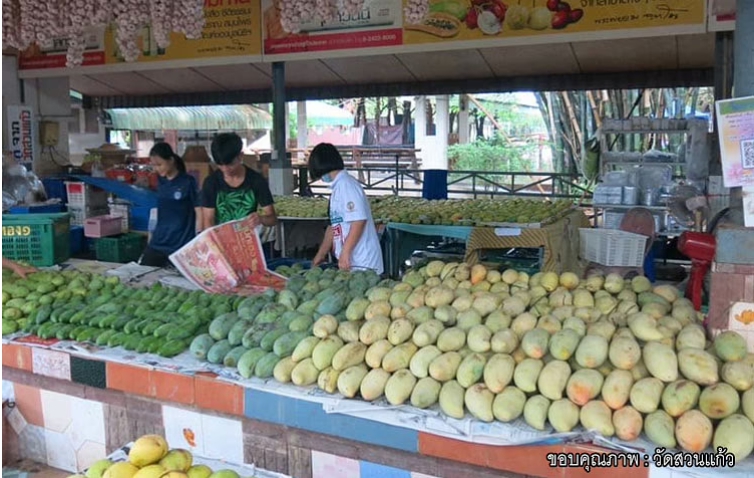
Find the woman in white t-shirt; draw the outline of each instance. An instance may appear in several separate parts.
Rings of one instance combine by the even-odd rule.
[[[323,262],[328,252],[333,251],[338,261],[339,268],[343,270],[373,270],[379,274],[384,272],[382,253],[376,228],[373,220],[369,203],[360,183],[345,171],[343,159],[334,145],[327,143],[321,143],[312,150],[309,157],[308,167],[313,180],[319,179],[328,184],[332,191],[330,199],[329,210],[330,223],[318,252],[313,261],[313,266]]]

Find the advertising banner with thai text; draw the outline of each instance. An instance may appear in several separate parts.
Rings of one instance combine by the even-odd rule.
[[[190,60],[215,59],[219,57],[261,56],[262,42],[259,19],[261,12],[259,0],[205,0],[204,10],[206,22],[201,39],[189,40],[183,34],[172,33],[170,44],[165,50],[158,47],[150,27],[143,28],[138,38],[141,54],[136,63]],[[85,37],[86,50],[84,54],[83,66],[107,65],[125,63],[116,43],[113,28],[89,30]],[[65,68],[68,43],[66,37],[54,41],[51,47],[43,49],[35,45],[20,55],[19,68],[23,70],[36,69]]]
[[[619,36],[618,31],[636,31],[661,28],[662,34],[701,33],[706,29],[706,0],[700,0],[529,0],[429,0],[428,9],[421,8],[421,0],[405,0],[404,45],[474,41],[479,48],[483,46],[482,42],[503,46],[509,44],[541,43],[557,40],[545,37],[567,35],[564,39],[594,39]],[[637,33],[626,33],[628,37]]]
[[[332,51],[401,46],[403,42],[401,21],[402,17],[401,0],[366,0],[361,11],[357,14],[350,14],[343,11],[335,12],[333,19],[329,22],[314,18],[300,24],[300,32],[292,34],[285,31],[281,23],[281,0],[262,0],[264,32],[264,55],[274,55]]]

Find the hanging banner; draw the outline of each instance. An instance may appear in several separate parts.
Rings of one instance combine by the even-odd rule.
[[[354,16],[340,11],[331,22],[312,20],[302,24],[300,34],[288,34],[282,27],[277,0],[262,0],[264,31],[264,55],[273,55],[360,49],[395,46],[403,45],[402,14],[401,0],[366,0],[362,11]]]
[[[708,25],[708,30],[712,32],[727,31],[735,31],[736,5],[736,0],[710,0],[709,16]]]
[[[719,137],[724,186],[728,188],[743,186],[754,186],[754,96],[727,100],[716,101],[716,115]]]
[[[429,0],[428,12],[422,15],[422,10],[415,7],[422,0],[405,0],[406,14],[404,21],[404,45],[433,44],[467,41],[476,41],[478,47],[484,46],[480,42],[489,42],[497,45],[535,43],[545,43],[556,39],[544,39],[549,36],[561,36],[567,41],[569,36],[593,39],[619,36],[618,31],[650,29],[663,29],[662,34],[697,33],[704,32],[706,27],[706,0],[678,0],[673,2],[653,0],[575,0],[571,1],[551,0]],[[632,33],[627,36],[636,37],[637,33]]]
[[[355,16],[340,14],[330,23],[314,20],[304,23],[299,34],[287,34],[281,26],[278,0],[262,0],[264,31],[264,55],[270,56],[390,47],[393,52],[422,50],[419,46],[436,50],[487,47],[642,36],[642,30],[651,35],[668,35],[702,33],[707,30],[707,0],[679,0],[672,2],[661,0],[470,0],[366,0],[362,12]]]
[[[10,153],[15,162],[30,167],[35,156],[35,128],[32,108],[25,106],[10,105],[6,106],[9,144]]]
[[[241,56],[245,57],[261,55],[260,6],[259,0],[205,0],[204,12],[206,22],[201,39],[190,40],[180,33],[172,33],[170,45],[164,49],[158,48],[150,27],[143,28],[137,41],[142,53],[135,64],[179,60],[197,60]],[[112,27],[89,30],[85,37],[86,50],[84,54],[83,66],[107,65],[125,63],[115,41],[114,31]],[[68,41],[64,38],[55,40],[52,47],[43,49],[35,45],[20,55],[19,68],[23,70],[36,69],[65,68]]]

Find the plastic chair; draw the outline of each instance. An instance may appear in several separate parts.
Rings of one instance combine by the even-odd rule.
[[[654,282],[654,265],[652,261],[651,268],[647,266],[648,261],[655,259],[650,255],[656,236],[654,215],[647,208],[636,207],[627,211],[623,218],[618,230],[643,235],[648,237],[645,249],[645,254],[642,266],[636,267],[629,267],[607,266],[591,262],[587,268],[587,275],[596,271],[600,271],[604,274],[616,273],[625,278],[631,278],[638,275],[645,275],[645,270],[651,274],[650,280]]]

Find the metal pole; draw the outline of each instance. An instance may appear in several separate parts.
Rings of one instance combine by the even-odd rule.
[[[286,160],[286,125],[287,121],[285,103],[286,103],[285,84],[285,62],[274,62],[272,65],[272,75],[273,83],[272,87],[273,93],[273,127],[274,139],[272,160],[275,164],[273,167],[283,168]]]
[[[734,76],[733,91],[734,97],[754,96],[754,0],[738,0],[736,7],[736,29],[734,35]],[[738,187],[730,189],[730,204],[732,215],[731,219],[739,225],[743,225],[743,205],[742,188]]]
[[[291,161],[287,154],[287,140],[286,136],[287,116],[285,82],[285,62],[273,62],[272,69],[273,127],[273,137],[272,152],[270,162],[270,187],[273,194],[280,196],[291,195],[293,191],[293,174],[291,168]]]

